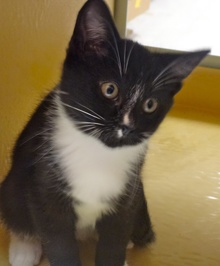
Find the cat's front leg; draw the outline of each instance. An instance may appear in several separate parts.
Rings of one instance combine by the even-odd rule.
[[[147,204],[146,200],[144,196],[144,192],[142,191],[140,198],[140,204],[137,210],[135,217],[134,225],[132,234],[131,239],[132,242],[136,245],[142,247],[147,245],[148,244],[152,243],[155,239],[155,235],[153,231],[150,216],[148,210]]]
[[[66,235],[68,234],[62,232],[62,228],[60,228],[60,232],[57,233],[51,236],[47,236],[44,241],[43,246],[45,253],[48,258],[50,265],[51,266],[81,266],[81,263],[79,257],[79,253],[77,241],[74,236],[73,237],[70,230],[69,235]],[[62,226],[65,227],[65,224]]]
[[[81,266],[78,244],[75,234],[75,217],[69,205],[68,208],[68,202],[63,200],[63,206],[60,201],[54,199],[54,204],[49,205],[49,199],[46,206],[44,206],[45,210],[45,214],[41,209],[36,208],[34,212],[38,231],[42,244],[43,250],[48,259],[51,266]]]
[[[126,259],[126,248],[129,240],[131,225],[128,219],[125,219],[125,217],[114,215],[105,217],[97,224],[97,229],[99,236],[99,240],[97,244],[95,266],[127,266]]]

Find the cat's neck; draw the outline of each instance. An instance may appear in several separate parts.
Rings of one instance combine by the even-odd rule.
[[[53,145],[57,160],[64,174],[63,176],[71,188],[69,196],[81,203],[78,215],[84,216],[89,204],[88,210],[94,210],[86,215],[90,216],[81,221],[81,226],[88,226],[93,224],[100,215],[111,210],[113,205],[109,200],[116,199],[125,192],[126,184],[133,178],[140,178],[137,169],[138,162],[145,155],[147,143],[146,141],[138,145],[110,148],[94,137],[80,131],[76,126],[73,119],[69,118],[58,97],[56,97],[57,115],[54,119],[54,124]]]

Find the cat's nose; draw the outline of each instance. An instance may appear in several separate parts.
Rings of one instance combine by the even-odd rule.
[[[132,132],[134,130],[132,128],[128,126],[123,124],[122,126],[121,124],[121,128],[123,136],[126,136]]]

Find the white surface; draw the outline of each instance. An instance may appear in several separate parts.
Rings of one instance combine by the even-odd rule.
[[[160,0],[151,0],[150,8],[142,15],[138,16],[127,24],[127,29],[132,30],[132,33],[128,33],[128,38],[135,40],[142,44],[149,46],[165,48],[185,51],[206,48],[211,48],[212,50],[211,54],[216,55],[220,55],[220,35],[219,31],[220,25],[220,1],[218,0]]]

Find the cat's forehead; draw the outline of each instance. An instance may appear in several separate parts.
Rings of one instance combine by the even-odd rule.
[[[146,48],[141,45],[135,42],[128,40],[122,40],[119,45],[119,54],[118,59],[116,55],[118,70],[119,71],[121,76],[125,76],[127,81],[134,82],[136,81],[138,83],[149,80],[155,72],[157,72],[154,68],[154,63],[153,65],[154,60],[153,56]]]
[[[123,40],[116,46],[115,46],[110,56],[114,59],[113,62],[114,67],[111,69],[106,68],[107,74],[110,69],[111,74],[110,78],[118,84],[121,88],[121,89],[125,91],[128,96],[133,98],[134,102],[138,98],[143,95],[143,91],[147,89],[147,84],[150,84],[151,80],[152,80],[154,75],[151,74],[155,72],[152,63],[152,56],[147,49],[135,42],[128,40]],[[108,60],[110,58],[105,58]]]

